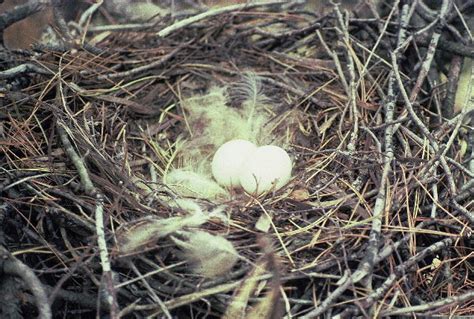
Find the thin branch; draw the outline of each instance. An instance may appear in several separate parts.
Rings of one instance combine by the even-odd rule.
[[[416,99],[421,89],[423,83],[430,69],[432,61],[433,60],[437,45],[441,35],[442,28],[445,23],[445,18],[448,12],[450,7],[450,2],[452,5],[452,1],[448,0],[443,0],[442,5],[435,22],[441,21],[440,25],[437,28],[433,34],[427,51],[426,56],[423,62],[414,87],[411,93],[410,97],[410,101],[413,103]]]
[[[0,245],[0,269],[3,270],[3,273],[17,276],[21,278],[26,284],[34,295],[36,303],[39,313],[39,318],[44,319],[48,319],[52,318],[52,314],[50,306],[46,293],[42,284],[35,274],[31,269],[16,258],[4,247]]]
[[[96,191],[94,186],[90,178],[89,174],[85,165],[81,158],[75,150],[68,137],[64,124],[58,122],[57,130],[65,151],[66,153],[73,163],[79,175],[82,184],[86,193],[93,195]]]
[[[387,205],[387,195],[388,177],[391,171],[391,165],[394,158],[393,139],[394,129],[394,125],[388,125],[385,130],[384,144],[385,150],[384,162],[380,185],[373,211],[373,217],[371,231],[369,235],[369,239],[368,246],[366,250],[366,256],[353,275],[354,282],[357,282],[369,274],[373,268],[375,260],[380,244],[380,240],[383,214]],[[393,69],[390,74],[389,79],[387,99],[384,104],[385,118],[385,123],[392,123],[394,120],[394,111],[397,94],[396,93],[396,74],[397,70]],[[408,5],[403,5],[401,13],[399,33],[397,43],[398,45],[396,51],[395,58],[396,60],[401,49],[400,45],[404,42],[406,35],[406,29],[410,18]],[[398,2],[393,5],[398,5]]]
[[[26,18],[42,10],[49,4],[50,0],[31,0],[24,4],[15,6],[12,10],[5,12],[0,15],[0,33],[4,31],[8,27],[13,24]]]
[[[16,66],[4,71],[0,71],[0,80],[13,78],[25,73],[33,73],[45,75],[51,75],[52,72],[37,65],[30,63],[27,63]]]
[[[442,299],[432,302],[420,305],[402,308],[394,309],[396,310],[383,311],[380,315],[384,317],[392,317],[405,314],[410,313],[414,314],[428,311],[432,312],[439,308],[449,306],[459,305],[465,302],[474,300],[474,290],[471,290],[463,294]]]
[[[254,3],[232,5],[224,7],[213,9],[207,11],[185,19],[178,21],[156,33],[157,36],[162,37],[166,37],[175,32],[179,30],[202,20],[213,17],[223,14],[241,10],[252,9],[258,7],[265,6],[269,6],[277,4],[283,4],[288,3],[285,1],[276,1],[272,2]]]

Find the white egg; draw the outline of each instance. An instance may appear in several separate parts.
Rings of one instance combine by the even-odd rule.
[[[240,182],[243,189],[248,193],[254,195],[259,195],[266,192],[279,189],[288,183],[291,177],[292,166],[292,162],[287,152],[278,146],[268,145],[257,148],[246,160],[241,169]]]
[[[249,141],[241,139],[235,139],[227,142],[220,146],[214,155],[211,166],[212,166],[212,173],[216,181],[222,186],[230,188],[240,188],[240,173],[242,165],[247,157],[257,149],[256,145]]]

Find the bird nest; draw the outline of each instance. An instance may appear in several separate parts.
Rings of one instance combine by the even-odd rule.
[[[114,21],[100,2],[81,11],[76,22],[66,23],[57,2],[53,0],[55,39],[35,44],[30,50],[2,50],[0,79],[0,160],[0,221],[0,284],[4,297],[0,302],[1,316],[82,317],[90,317],[233,318],[391,317],[401,315],[473,315],[474,288],[472,266],[473,240],[474,145],[471,68],[473,53],[464,22],[472,12],[472,1],[446,1],[431,7],[419,1],[375,5],[374,1],[362,1],[355,9],[333,5],[326,11],[315,11],[307,4],[270,3],[233,5],[205,11],[159,16],[147,22],[106,24],[96,16]],[[260,103],[260,125],[253,137],[283,146],[293,159],[292,179],[285,187],[256,196],[240,191],[212,191],[216,185],[204,167],[219,144],[239,135],[232,116],[251,98]],[[195,188],[206,193],[194,195],[167,182],[165,177],[179,170],[188,172],[184,180],[206,179]],[[0,16],[2,28],[49,4],[42,1],[26,3],[30,11],[11,11]]]

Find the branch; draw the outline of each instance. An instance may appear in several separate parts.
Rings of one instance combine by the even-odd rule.
[[[0,246],[0,268],[3,273],[20,277],[30,289],[34,296],[39,313],[39,318],[44,319],[48,319],[52,318],[52,314],[51,310],[46,293],[40,281],[29,267],[24,264],[10,253],[4,246]]]
[[[442,299],[432,302],[420,305],[402,308],[397,308],[399,309],[389,311],[385,311],[380,314],[383,317],[392,317],[403,314],[429,311],[433,312],[438,308],[445,307],[449,305],[461,304],[467,301],[472,301],[474,298],[474,290],[471,290],[463,294]]]
[[[414,87],[411,93],[410,97],[410,101],[414,102],[416,99],[424,81],[429,72],[434,55],[435,54],[437,45],[441,35],[441,31],[443,26],[445,22],[445,18],[449,10],[451,1],[449,0],[443,0],[443,1],[437,20],[441,22],[440,25],[433,34],[429,45],[425,59],[423,62]]]
[[[31,63],[26,63],[14,67],[4,71],[0,71],[0,80],[13,78],[18,76],[24,73],[34,73],[46,75],[50,75],[53,73],[41,67]]]
[[[12,10],[6,12],[0,15],[0,33],[2,33],[5,29],[11,25],[28,17],[29,16],[38,12],[45,8],[49,4],[49,0],[31,0],[24,4],[15,6]]]
[[[242,4],[232,5],[220,8],[210,10],[182,20],[178,21],[156,33],[157,36],[162,37],[166,37],[175,32],[179,30],[202,20],[219,15],[232,12],[241,10],[250,9],[262,6],[269,6],[277,4],[283,4],[288,3],[285,1],[273,1],[275,2]]]
[[[371,231],[369,235],[369,240],[365,258],[359,265],[358,269],[354,272],[353,277],[354,282],[358,282],[372,271],[379,247],[380,241],[383,215],[386,205],[386,196],[389,172],[391,172],[391,164],[394,158],[393,139],[394,129],[394,125],[388,125],[385,130],[384,144],[385,148],[384,164],[379,188],[373,212],[373,217]],[[397,70],[393,69],[390,74],[387,98],[384,104],[385,120],[386,123],[392,123],[394,120],[394,109],[397,96],[396,91],[396,74]],[[397,47],[395,57],[397,59],[402,47],[400,45],[404,42],[406,35],[406,28],[410,18],[408,5],[404,5],[401,12],[400,25],[397,43]],[[398,5],[398,2],[393,5]]]

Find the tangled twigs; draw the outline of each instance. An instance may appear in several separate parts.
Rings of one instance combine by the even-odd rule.
[[[0,269],[3,274],[18,276],[25,282],[35,297],[35,301],[39,312],[39,318],[44,319],[48,319],[52,318],[52,313],[45,290],[40,281],[31,269],[16,258],[3,246],[0,245]]]

